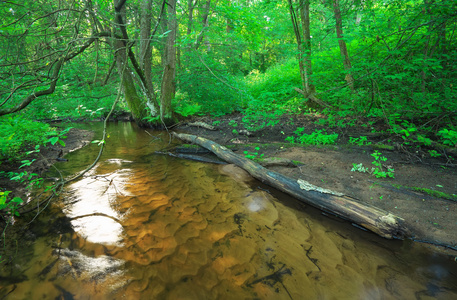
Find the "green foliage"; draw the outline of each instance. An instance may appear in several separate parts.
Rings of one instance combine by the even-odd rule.
[[[397,125],[395,121],[391,119],[390,123],[391,127],[390,132],[397,134],[401,136],[405,144],[409,144],[411,140],[412,141],[416,141],[412,137],[414,133],[418,130],[414,123],[413,124],[407,121],[403,121],[402,120],[401,125]],[[426,138],[420,135],[420,139],[422,143],[429,143],[430,141]]]
[[[428,151],[431,157],[439,157],[442,155],[435,150],[430,150]]]
[[[229,126],[236,127],[238,126],[237,122],[234,120],[230,120],[228,124]]]
[[[377,178],[385,178],[387,177],[394,178],[394,172],[395,172],[393,168],[387,168],[386,172],[383,168],[382,163],[388,160],[387,159],[387,158],[381,155],[383,154],[378,151],[376,151],[370,155],[374,157],[375,160],[371,163],[376,166],[371,168],[371,171],[368,167],[364,167],[362,163],[357,164],[355,163],[351,164],[353,165],[351,172],[355,172],[368,173],[376,177]]]
[[[368,168],[364,167],[362,163],[357,164],[353,163],[353,168],[352,166],[351,172],[359,172],[363,173],[370,172]]]
[[[279,123],[280,119],[284,112],[284,111],[280,110],[270,111],[250,109],[245,109],[245,115],[242,120],[246,129],[253,132],[258,131],[270,126],[272,127]]]
[[[335,144],[338,138],[338,133],[328,134],[327,135],[325,130],[316,130],[310,134],[303,133],[305,129],[302,127],[298,127],[294,132],[297,136],[297,138],[290,136],[285,139],[288,142],[293,144],[298,143],[308,145],[331,145]]]
[[[45,146],[48,142],[49,143],[52,145],[56,145],[54,144],[58,143],[63,147],[67,146],[63,140],[67,138],[66,134],[74,127],[68,127],[58,132],[54,131],[49,133],[50,138],[44,142]],[[26,153],[29,154],[33,152],[39,152],[39,146],[38,144],[35,148],[35,150],[31,152]]]
[[[285,138],[285,141],[292,144],[295,144],[295,137],[291,136],[289,136]]]
[[[367,145],[371,145],[371,142],[368,142],[368,140],[366,136],[361,136],[357,138],[353,137],[349,137],[349,144],[354,145],[362,146]]]
[[[26,186],[26,188],[41,187],[44,179],[37,174],[35,173],[30,173],[26,171],[20,172],[21,173],[15,172],[10,172],[4,173],[6,172],[0,171],[0,176],[4,176],[8,178],[12,181],[27,185]],[[29,162],[25,164],[21,166],[21,167],[25,165],[30,165],[33,161],[32,162],[26,161]]]
[[[417,137],[417,142],[422,145],[428,146],[432,145],[432,141],[431,139],[426,137],[421,134],[418,134]]]
[[[186,105],[182,105],[176,108],[175,111],[185,117],[186,117],[198,114],[201,109],[201,106],[197,104],[191,105],[193,104],[184,104]]]
[[[181,71],[177,76],[178,87],[181,95],[182,101],[186,102],[190,105],[194,105],[200,107],[198,112],[204,114],[209,114],[215,116],[221,116],[241,109],[242,103],[242,97],[241,90],[243,84],[238,80],[236,76],[231,75],[223,65],[219,64],[210,57],[205,59],[206,66],[200,61],[199,57],[194,56],[192,53],[187,53],[185,59],[188,63],[187,68]]]
[[[249,94],[252,99],[249,105],[250,110],[255,110],[259,108],[266,111],[269,110],[286,109],[291,113],[299,113],[305,101],[304,99],[300,100],[303,97],[298,97],[293,88],[301,85],[299,68],[297,60],[293,58],[288,60],[284,63],[280,63],[270,68],[264,73],[262,73],[255,71],[246,77],[246,88]]]
[[[245,157],[252,160],[256,160],[261,159],[264,155],[265,154],[260,154],[260,156],[258,151],[261,149],[259,147],[255,147],[256,152],[244,151]]]
[[[347,87],[344,78],[345,72],[342,66],[335,68],[335,62],[341,61],[336,39],[326,38],[324,42],[319,37],[319,33],[312,34],[319,42],[319,49],[313,48],[313,75],[311,79],[315,83],[319,98],[339,109],[332,114],[342,113],[353,117],[386,118],[398,113],[400,121],[415,119],[425,123],[434,119],[442,124],[455,123],[456,119],[454,112],[457,108],[457,94],[455,90],[457,83],[457,68],[454,63],[451,67],[449,62],[457,60],[457,40],[451,37],[455,23],[451,7],[456,4],[454,0],[444,6],[442,2],[409,2],[389,1],[379,5],[375,2],[368,3],[358,9],[349,9],[345,17],[345,39],[351,58],[352,67],[351,72],[355,80],[354,91]],[[405,131],[399,134],[407,138],[413,133],[412,128],[402,126]],[[321,24],[316,22],[314,26],[319,26],[325,33],[328,26],[335,26],[332,22]],[[354,25],[353,21],[363,15],[361,22]],[[427,133],[421,136],[428,139],[433,134]],[[327,124],[332,125],[333,120],[329,118]],[[418,142],[429,143],[426,139]]]
[[[457,41],[454,37],[456,1],[368,1],[359,6],[344,1],[339,4],[343,12],[344,38],[351,60],[350,72],[355,80],[353,88],[348,87],[345,77],[349,71],[343,67],[338,39],[334,33],[335,18],[332,5],[324,1],[311,3],[311,55],[312,71],[307,78],[316,88],[316,96],[334,108],[321,111],[320,125],[343,128],[356,125],[362,117],[364,123],[384,121],[390,132],[402,138],[404,144],[433,145],[434,141],[453,147],[457,144],[457,132],[449,124],[456,124],[457,96]],[[250,131],[257,131],[279,123],[283,114],[309,113],[308,101],[293,88],[303,88],[297,57],[297,47],[286,4],[280,1],[222,2],[210,8],[213,19],[208,27],[201,22],[187,22],[189,14],[185,5],[178,7],[179,31],[176,42],[180,50],[176,81],[177,94],[173,104],[174,111],[184,116],[202,115],[220,116],[237,111],[244,113],[243,125]],[[54,14],[52,20],[48,17],[54,6],[53,1],[40,4],[27,0],[22,6],[7,4],[12,8],[2,13],[0,62],[2,78],[0,82],[0,102],[3,108],[11,108],[33,92],[49,88],[55,60],[69,49],[78,49],[93,33],[86,15],[79,15],[80,3],[62,3],[61,9],[69,14]],[[59,79],[54,93],[33,101],[25,111],[32,119],[48,119],[63,117],[91,119],[104,117],[114,98],[120,81],[117,72],[110,69],[116,50],[106,43],[96,42],[81,54],[67,61],[59,73]],[[169,30],[160,28],[152,42],[152,83],[160,83],[163,67],[163,44]],[[97,0],[91,5],[102,25],[112,29],[112,3]],[[127,34],[137,39],[141,21],[134,4],[126,6]],[[7,149],[4,142],[0,142],[0,158],[9,156],[24,148],[20,142]],[[196,2],[194,8],[199,16],[206,10],[205,2]],[[125,102],[119,101],[116,112],[127,110]],[[288,142],[303,143],[298,137],[288,137]],[[11,139],[0,130],[2,141]],[[353,144],[364,145],[363,141],[352,140]],[[158,14],[159,7],[153,6],[154,13]],[[442,128],[436,136],[435,128]],[[69,38],[77,35],[78,39]]]
[[[441,137],[443,145],[444,144],[453,147],[457,145],[457,131],[447,129],[446,127],[438,132],[438,135]]]
[[[377,178],[384,178],[389,177],[394,178],[394,169],[392,168],[387,168],[387,171],[384,171],[383,168],[382,163],[388,160],[387,159],[387,158],[381,155],[383,154],[378,151],[376,151],[370,155],[374,157],[375,160],[371,163],[377,167],[373,169],[372,174]]]
[[[14,198],[9,200],[8,197],[11,192],[12,191],[0,191],[0,211],[4,211],[7,213],[9,213],[14,216],[19,216],[19,212],[17,211],[20,206],[24,201],[20,198],[18,197],[14,197]]]
[[[28,120],[19,115],[12,116],[0,117],[0,160],[7,159],[18,159],[24,156],[26,151],[37,145],[41,145],[50,140],[48,136],[57,134],[56,129],[52,128],[47,124]]]
[[[161,121],[160,116],[156,116],[154,117],[150,116],[146,116],[143,120],[144,120],[150,123],[155,124],[160,122]],[[93,140],[92,144],[94,142]]]

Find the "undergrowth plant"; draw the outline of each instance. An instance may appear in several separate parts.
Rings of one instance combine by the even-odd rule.
[[[0,118],[0,160],[4,159],[15,160],[25,156],[25,151],[35,146],[36,145],[43,144],[48,140],[50,135],[56,134],[56,129],[51,127],[47,124],[39,122],[31,121],[19,115],[3,117]]]
[[[451,147],[455,147],[457,144],[457,131],[446,129],[448,128],[444,128],[438,132],[438,136],[442,137],[441,138],[442,143]]]
[[[308,145],[331,145],[335,144],[338,138],[338,133],[327,134],[325,129],[320,130],[316,130],[310,134],[303,133],[305,129],[303,127],[299,127],[293,132],[298,136],[296,137],[292,136],[288,136],[284,141],[294,144],[296,143]]]
[[[351,170],[353,172],[369,173],[377,178],[387,178],[385,177],[395,178],[394,174],[395,170],[390,167],[386,167],[388,168],[383,167],[382,163],[387,161],[387,158],[380,153],[379,151],[376,151],[370,155],[374,157],[374,161],[371,163],[375,166],[370,169],[366,167],[364,167],[362,163],[357,164],[353,162],[353,166]]]
[[[260,154],[260,156],[258,151],[261,149],[259,147],[255,147],[256,152],[244,151],[245,157],[249,159],[254,160],[262,158],[264,155],[265,154]]]
[[[273,110],[263,110],[260,108],[254,109],[256,108],[245,109],[245,115],[242,120],[246,129],[253,132],[261,130],[268,127],[273,127],[280,122],[280,118],[284,113],[284,111],[279,109]]]
[[[377,178],[384,178],[389,177],[394,178],[394,169],[392,168],[387,167],[387,171],[384,171],[382,163],[388,160],[387,159],[387,158],[380,153],[379,151],[375,151],[371,156],[373,156],[375,160],[371,163],[376,166],[373,171],[373,175]]]
[[[362,146],[366,145],[370,145],[373,143],[369,142],[366,136],[361,136],[357,138],[353,137],[349,137],[349,144],[354,145]]]
[[[18,171],[9,171],[11,172],[0,171],[0,176],[8,178],[12,181],[25,185],[26,190],[36,187],[41,187],[44,180],[39,174],[27,171],[18,172],[20,169],[31,166],[37,159],[23,159],[20,166],[18,167]],[[0,192],[0,211],[2,211],[1,215],[9,215],[19,216],[18,208],[24,201],[18,197],[9,198],[11,191]],[[49,131],[44,135],[48,139],[40,144],[35,145],[34,150],[25,152],[25,155],[29,155],[41,152],[41,145],[45,146],[48,144],[54,145],[58,143],[65,148],[65,144],[62,140],[66,138],[65,134],[72,128],[67,128],[59,132],[53,131]],[[19,158],[16,155],[15,159]],[[51,186],[46,189],[52,188]]]
[[[19,206],[24,202],[20,197],[15,197],[12,199],[8,200],[9,195],[12,191],[3,191],[5,192],[0,191],[0,211],[4,210],[10,213],[15,216],[19,216],[20,215],[18,211]]]

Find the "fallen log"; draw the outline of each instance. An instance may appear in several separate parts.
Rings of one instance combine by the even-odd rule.
[[[368,204],[359,201],[351,197],[312,185],[307,182],[300,179],[296,180],[276,172],[267,169],[249,159],[234,153],[227,148],[207,139],[193,135],[173,133],[174,136],[184,141],[197,144],[211,151],[220,158],[245,170],[255,178],[271,186],[289,194],[303,202],[352,222],[385,238],[391,239],[395,238],[400,239],[410,237],[410,233],[403,219],[388,212]]]

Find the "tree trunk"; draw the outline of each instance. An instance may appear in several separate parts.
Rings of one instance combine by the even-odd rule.
[[[346,72],[345,80],[350,88],[354,91],[354,81],[353,77],[351,73],[351,64],[346,44],[343,38],[342,21],[341,13],[339,5],[339,0],[333,0],[334,13],[336,24],[336,31],[341,55],[343,59],[343,65]]]
[[[310,6],[309,0],[300,0],[300,13],[302,25],[303,35],[303,44],[302,49],[303,53],[304,73],[304,83],[305,91],[309,94],[315,94],[315,87],[312,82],[312,74],[311,51],[311,46],[310,23],[310,16],[309,12]]]
[[[154,90],[152,78],[152,61],[151,40],[150,35],[151,37],[152,9],[152,1],[148,0],[143,0],[141,4],[140,23],[140,57],[139,59],[140,67],[144,73],[145,78],[147,87],[155,101],[156,97]]]
[[[140,126],[144,125],[146,123],[144,119],[147,115],[147,108],[145,104],[139,96],[137,92],[131,70],[127,64],[128,64],[128,52],[130,51],[128,43],[128,39],[125,39],[125,35],[123,32],[124,39],[115,38],[113,45],[116,55],[116,62],[119,75],[123,77],[123,88],[125,99],[130,110],[131,110],[132,116],[136,123]],[[125,1],[119,0],[114,1],[116,7],[115,12],[115,19],[118,23],[118,26],[121,32],[126,29],[123,21],[125,18],[125,6],[121,3],[125,3]]]
[[[209,18],[209,13],[211,5],[211,0],[207,0],[205,4],[203,13],[202,18],[202,26],[203,26],[201,31],[197,38],[197,41],[194,48],[197,49],[199,48],[201,44],[204,40],[205,34],[207,30],[209,25],[209,21],[208,16]]]
[[[124,65],[128,63],[126,50],[122,42],[118,40],[114,40],[114,47],[116,54],[116,63],[119,76],[123,76],[123,84],[122,88],[124,92],[124,96],[127,104],[132,114],[132,116],[136,123],[140,126],[144,125],[145,123],[144,119],[147,115],[147,109],[144,103],[138,94],[135,85],[134,80],[132,76],[132,72],[129,67]],[[125,71],[123,71],[125,67]]]
[[[234,164],[250,173],[253,177],[271,186],[289,194],[301,201],[338,216],[355,223],[385,238],[401,238],[409,237],[409,231],[405,226],[404,220],[392,214],[370,205],[362,203],[354,199],[335,192],[314,186],[302,180],[295,180],[276,172],[269,170],[250,160],[240,155],[235,154],[230,150],[212,141],[194,135],[173,133],[176,137],[187,142],[197,144],[213,152],[220,158],[230,163]]]
[[[171,103],[175,95],[176,86],[175,85],[176,63],[176,51],[175,44],[177,27],[176,10],[176,0],[169,0],[167,8],[168,14],[168,28],[169,32],[166,39],[164,62],[164,67],[161,88],[160,113],[162,121],[167,125],[174,123],[173,117]]]
[[[305,69],[302,57],[302,46],[303,48],[301,35],[297,18],[293,4],[292,0],[288,0],[289,5],[289,9],[291,20],[293,26],[294,32],[296,38],[297,44],[298,53],[299,67],[300,74],[303,88],[306,92],[305,83]]]
[[[300,16],[303,29],[303,36],[304,42],[302,42],[302,35],[293,4],[292,0],[289,0],[289,10],[294,31],[297,43],[299,67],[302,85],[303,90],[295,88],[306,98],[309,99],[307,106],[313,108],[317,108],[316,103],[323,102],[315,97],[315,87],[311,81],[310,75],[312,75],[311,52],[311,48],[309,18],[309,0],[300,0],[299,4],[300,6]]]
[[[188,16],[187,29],[187,33],[189,36],[192,32],[193,22],[193,16],[194,4],[193,0],[188,0],[187,5],[188,3]]]

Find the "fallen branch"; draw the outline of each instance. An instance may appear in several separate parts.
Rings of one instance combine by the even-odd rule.
[[[234,153],[225,147],[207,139],[193,135],[173,133],[175,137],[185,141],[197,144],[213,152],[220,158],[226,161],[244,169],[255,178],[271,186],[289,194],[301,201],[350,221],[383,237],[390,239],[395,238],[402,239],[410,236],[409,230],[405,227],[405,221],[401,218],[385,211],[347,196],[314,186],[302,180],[296,180],[267,169],[252,161],[240,155]]]
[[[203,122],[198,121],[200,122],[187,123],[188,126],[199,127],[209,130],[212,130],[213,131],[217,129],[213,126]]]

